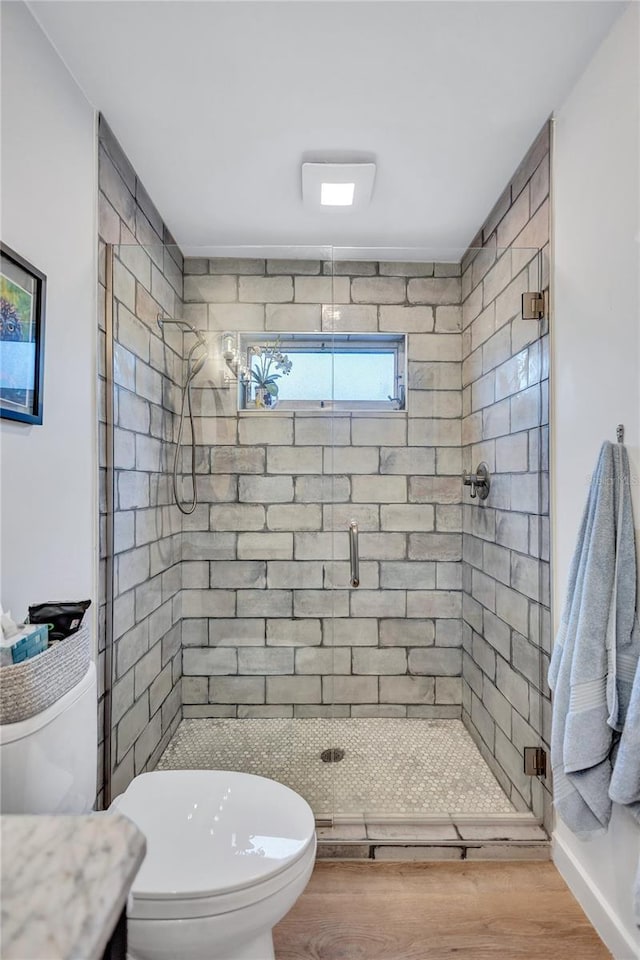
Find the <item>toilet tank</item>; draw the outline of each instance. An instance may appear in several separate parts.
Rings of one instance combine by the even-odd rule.
[[[97,692],[95,663],[91,663],[83,679],[54,704],[42,712],[26,720],[15,723],[0,725],[0,814],[81,814],[90,812],[95,802],[97,775]]]

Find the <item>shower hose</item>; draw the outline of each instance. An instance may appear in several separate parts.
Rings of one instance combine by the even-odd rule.
[[[192,347],[187,358],[187,376],[182,391],[179,426],[174,455],[173,470],[173,489],[175,501],[180,511],[186,515],[192,514],[198,505],[196,479],[196,454],[194,424],[191,394],[191,385],[196,375],[202,368],[207,358],[208,352],[206,346],[198,340]],[[190,501],[182,500],[178,487],[178,466],[181,452],[186,410],[188,412],[191,436],[191,469],[192,497]],[[205,352],[194,360],[193,355],[196,350],[204,348]]]

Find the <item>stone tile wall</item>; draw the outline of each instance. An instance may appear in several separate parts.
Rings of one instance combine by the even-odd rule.
[[[164,337],[156,323],[159,312],[177,316],[182,308],[182,257],[161,218],[102,116],[99,129],[99,254],[100,446],[101,526],[100,671],[102,676],[105,644],[106,470],[106,392],[105,276],[107,243],[116,245],[114,258],[113,347],[115,431],[113,457],[115,474],[112,744],[112,795],[121,793],[133,776],[154,765],[181,717],[181,516],[172,499],[169,474],[178,386],[182,377],[182,333],[168,328]],[[104,691],[101,691],[99,729],[104,736]],[[102,778],[102,756],[98,774]]]
[[[550,648],[548,431],[549,377],[548,321],[525,321],[521,314],[521,293],[549,288],[549,129],[545,126],[504,192],[462,262],[463,390],[462,444],[464,469],[474,472],[480,460],[488,463],[492,476],[491,494],[485,501],[471,500],[469,488],[465,486],[463,520],[463,718],[494,772],[518,808],[530,808],[550,820],[549,783],[523,775],[523,749],[549,740],[550,706],[546,678]]]
[[[192,717],[373,716],[459,717],[461,700],[461,322],[459,266],[455,264],[336,262],[307,261],[186,259],[185,264],[185,317],[197,327],[210,331],[213,345],[222,331],[309,332],[313,331],[408,332],[408,399],[407,412],[237,411],[236,389],[219,389],[220,377],[195,392],[201,506],[185,525],[183,536],[184,715]],[[349,589],[347,526],[352,517],[360,524],[361,588]]]

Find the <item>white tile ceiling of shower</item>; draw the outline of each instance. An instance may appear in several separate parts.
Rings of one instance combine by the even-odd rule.
[[[454,720],[357,719],[189,719],[182,722],[159,763],[158,769],[231,769],[268,777],[288,785],[307,799],[318,818],[327,815],[379,816],[467,814],[490,815],[514,813],[514,808],[489,769],[461,722]],[[322,762],[320,752],[331,747],[343,748],[346,756],[338,763]]]

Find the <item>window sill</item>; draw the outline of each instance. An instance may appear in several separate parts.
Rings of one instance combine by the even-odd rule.
[[[407,410],[385,410],[357,409],[312,409],[284,409],[279,407],[273,410],[269,409],[240,409],[237,414],[241,417],[283,417],[287,418],[296,417],[309,417],[330,418],[351,417],[355,416],[378,419],[383,418],[407,418],[408,414]]]

